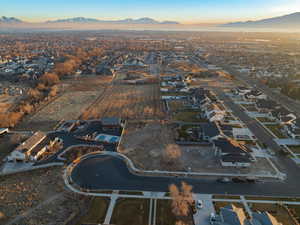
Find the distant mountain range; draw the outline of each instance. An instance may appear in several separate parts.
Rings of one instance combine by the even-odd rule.
[[[274,17],[272,18],[254,21],[238,22],[229,23],[220,25],[221,27],[244,28],[242,27],[249,28],[300,28],[300,12],[296,12],[296,13],[286,15],[278,17]]]
[[[19,19],[12,17],[7,17],[4,16],[0,17],[0,23],[22,23],[23,21]]]
[[[76,17],[74,18],[62,19],[51,21],[47,21],[47,23],[105,23],[124,24],[179,24],[178,22],[174,21],[165,21],[161,22],[154,20],[155,19],[144,17],[146,18],[132,19],[130,18],[122,20],[101,20],[90,18],[80,17]]]
[[[43,22],[46,23],[98,23],[117,24],[179,24],[178,22],[174,21],[164,21],[160,22],[155,20],[154,19],[145,17],[146,18],[132,19],[131,18],[120,20],[100,20],[91,18],[79,17],[74,17],[76,18],[61,19]],[[7,17],[3,16],[1,17],[0,18],[0,23],[4,23],[8,24],[15,23],[26,23],[26,22],[16,18],[12,17]]]

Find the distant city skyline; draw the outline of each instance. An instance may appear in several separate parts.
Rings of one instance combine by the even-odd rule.
[[[59,0],[46,1],[30,0],[11,0],[1,3],[0,16],[16,17],[29,22],[43,22],[49,20],[61,19],[75,17],[81,17],[94,18],[104,20],[115,20],[127,18],[134,18],[149,17],[158,20],[170,20],[177,21],[181,23],[191,24],[202,23],[220,23],[236,21],[254,20],[287,14],[300,11],[300,0],[254,0],[250,1],[240,0],[188,0],[184,1],[174,0],[154,0],[150,1],[128,0],[112,0],[108,1],[90,0],[67,0],[63,1]]]

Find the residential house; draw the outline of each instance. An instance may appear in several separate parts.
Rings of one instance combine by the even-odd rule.
[[[225,167],[250,167],[252,162],[254,159],[251,154],[252,150],[246,146],[241,144],[237,142],[232,139],[224,138],[220,138],[222,139],[214,140],[213,142],[213,146],[215,150],[215,155],[219,157],[220,159],[221,165]]]
[[[9,130],[8,128],[0,128],[0,135],[7,133]]]
[[[258,99],[256,102],[256,108],[258,108],[261,113],[269,113],[271,111],[275,109],[280,108],[280,107],[277,102],[269,99]]]
[[[244,95],[251,92],[251,89],[248,88],[243,86],[240,86],[238,87],[234,90],[235,94],[240,95]]]
[[[223,137],[222,133],[219,128],[217,124],[214,122],[207,122],[209,123],[205,123],[201,124],[201,129],[199,131],[198,135],[202,140],[211,142],[220,138]]]
[[[194,89],[190,89],[192,98],[191,96],[192,103],[193,105],[202,106],[203,106],[203,104],[211,102],[211,101],[208,96],[210,95],[209,92],[211,91],[201,88],[198,88]]]
[[[212,103],[202,108],[203,112],[203,116],[209,120],[210,122],[219,121],[223,120],[226,114],[226,110],[225,109],[221,104],[216,103]]]
[[[32,156],[31,158],[31,153],[35,148],[38,145],[46,138],[46,134],[43,132],[37,131],[39,132],[34,133],[31,137],[24,142],[19,145],[7,158],[8,161],[22,161],[33,160]]]
[[[285,108],[284,107],[280,107],[268,113],[274,119],[280,123],[285,124],[291,122],[296,119],[296,116],[291,112]]]
[[[256,138],[251,131],[247,128],[243,127],[244,128],[239,128],[233,127],[232,131],[233,137],[235,140],[244,141],[251,140],[255,140]]]
[[[289,124],[285,124],[284,129],[288,135],[292,138],[296,139],[300,139],[300,119],[298,119],[300,118],[296,119],[290,123]]]
[[[251,90],[251,91],[246,93],[244,96],[245,99],[248,100],[254,101],[258,99],[267,99],[267,95],[263,94],[261,91],[257,90]]]
[[[121,118],[115,117],[105,117],[107,118],[102,118],[101,121],[103,129],[103,131],[112,131],[121,130],[123,126],[123,124]]]
[[[252,218],[248,219],[243,209],[236,206],[232,204],[221,208],[220,211],[219,215],[217,215],[211,221],[211,225],[282,225],[282,223],[279,223],[276,218],[269,213],[267,212],[253,212],[252,214]]]

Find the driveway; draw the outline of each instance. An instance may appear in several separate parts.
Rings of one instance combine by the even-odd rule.
[[[212,201],[212,195],[198,194],[194,194],[194,198],[197,203],[197,200],[202,200],[203,202],[203,208],[201,209],[197,209],[197,213],[195,214],[194,215],[194,221],[195,225],[210,225],[210,217],[211,213],[214,213],[215,215],[215,210]]]

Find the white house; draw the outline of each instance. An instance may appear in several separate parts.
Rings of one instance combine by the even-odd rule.
[[[37,132],[24,142],[19,145],[7,158],[8,161],[21,161],[34,160],[34,159],[31,155],[31,151],[46,138],[46,134],[42,132],[39,131]]]
[[[232,130],[233,138],[236,140],[241,140],[239,141],[248,140],[255,140],[256,138],[251,131],[247,128],[237,128],[233,127]]]
[[[300,119],[298,119],[294,120],[292,123],[288,124],[285,124],[284,128],[286,132],[291,138],[296,139],[300,139]]]
[[[210,103],[212,104],[209,104],[204,107],[203,108],[204,112],[203,115],[211,122],[219,121],[223,120],[226,114],[225,108],[224,110],[223,107],[215,103]]]
[[[0,135],[3,134],[8,133],[9,129],[7,128],[0,128]]]

